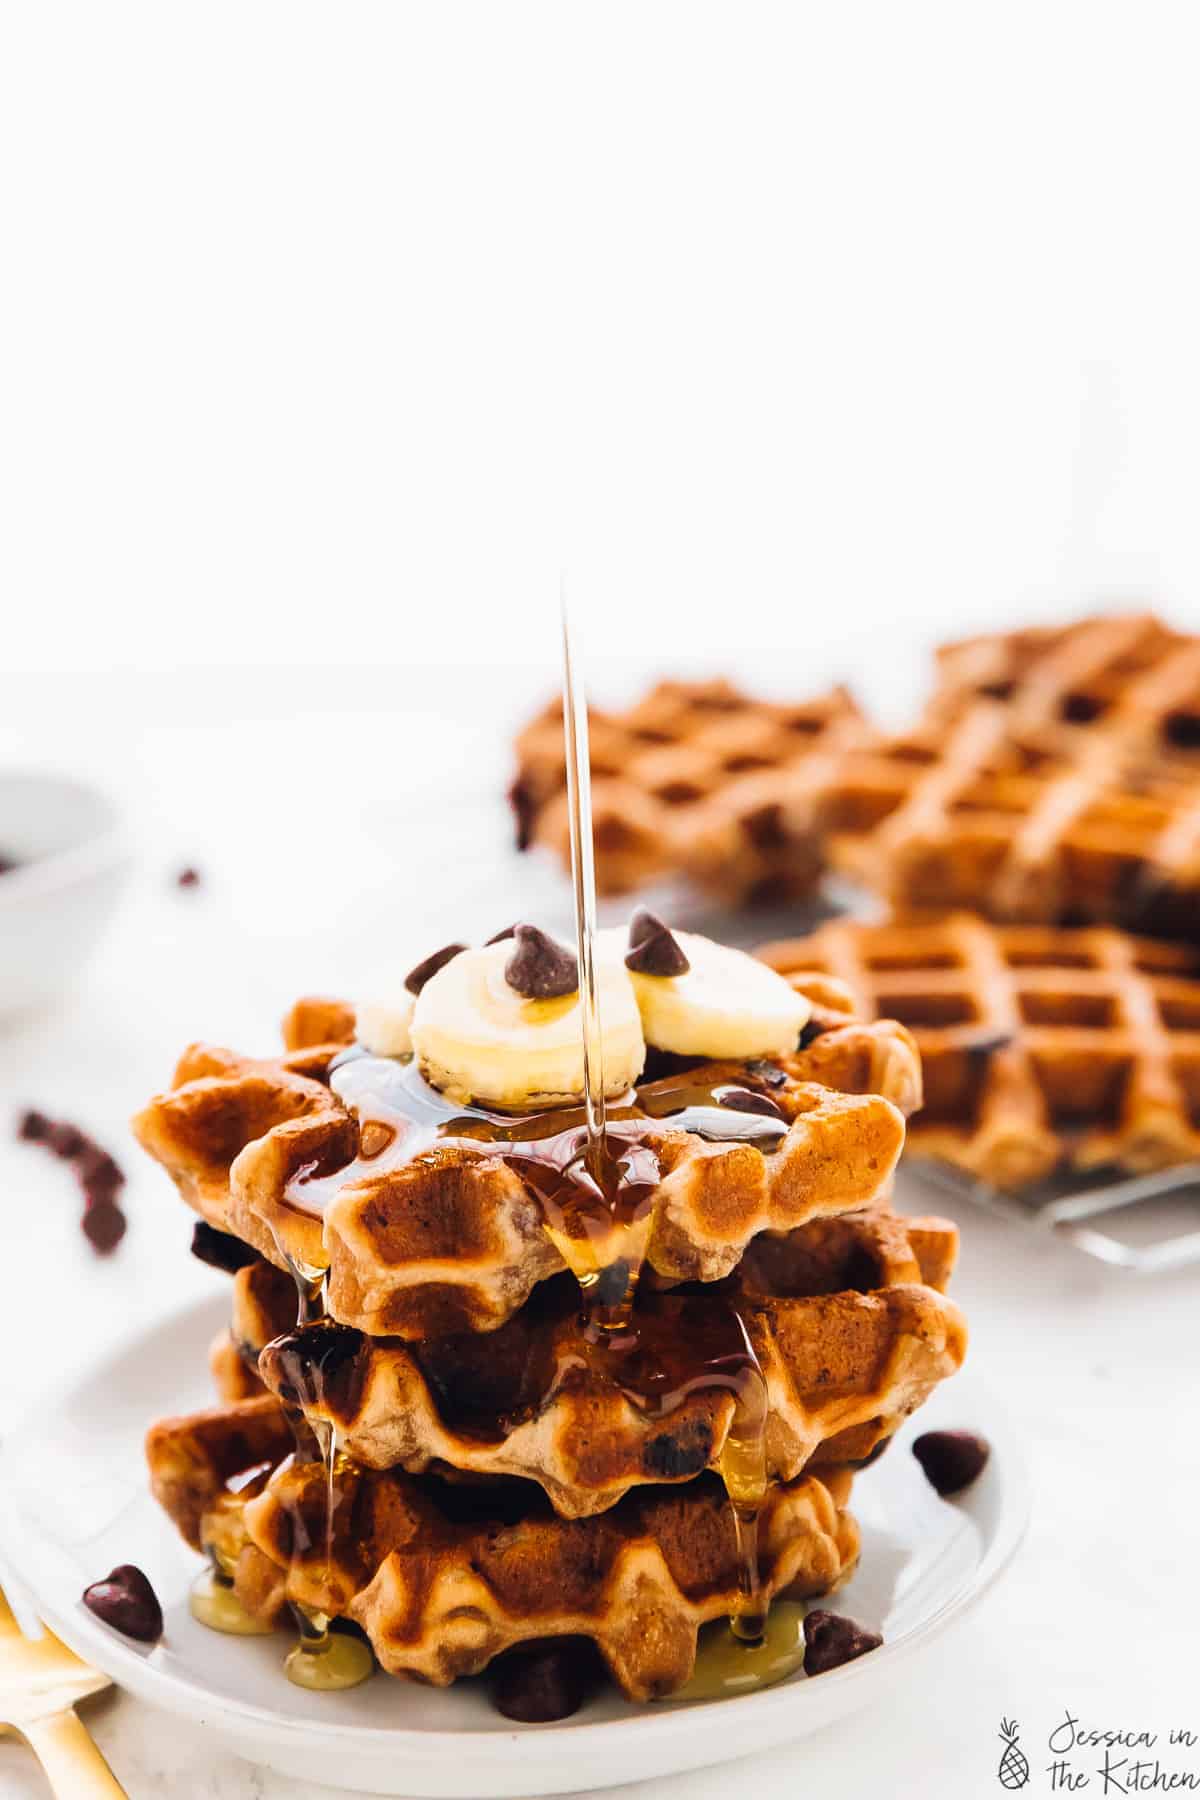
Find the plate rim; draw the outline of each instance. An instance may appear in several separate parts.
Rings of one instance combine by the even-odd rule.
[[[671,1736],[682,1720],[721,1719],[733,1729],[754,1719],[761,1722],[791,1703],[806,1684],[786,1681],[750,1694],[697,1704],[645,1703],[627,1716],[597,1720],[566,1720],[539,1726],[423,1730],[406,1725],[382,1726],[293,1718],[203,1686],[196,1678],[153,1665],[146,1654],[76,1608],[65,1613],[26,1570],[39,1566],[37,1555],[20,1555],[23,1545],[34,1551],[38,1535],[20,1519],[10,1479],[13,1445],[41,1414],[58,1412],[79,1386],[167,1329],[202,1320],[214,1330],[227,1320],[227,1306],[221,1293],[205,1294],[183,1307],[172,1306],[134,1331],[108,1340],[103,1361],[79,1362],[26,1408],[0,1444],[0,1582],[10,1567],[44,1622],[73,1650],[132,1696],[166,1712],[194,1720],[202,1708],[206,1724],[235,1733],[241,1741],[271,1739],[291,1752],[311,1742],[315,1753],[342,1746],[370,1757],[406,1752],[432,1762],[442,1754],[475,1761],[518,1744],[531,1759],[562,1756],[567,1744],[583,1749],[611,1742],[619,1730],[622,1744],[646,1745]],[[1016,1424],[990,1384],[970,1369],[965,1384],[986,1399],[989,1443],[1004,1468],[1005,1491],[998,1520],[971,1581],[913,1628],[870,1654],[820,1676],[822,1693],[831,1696],[853,1683],[865,1689],[864,1702],[905,1659],[919,1653],[954,1622],[975,1608],[1012,1562],[1028,1530],[1034,1487]]]

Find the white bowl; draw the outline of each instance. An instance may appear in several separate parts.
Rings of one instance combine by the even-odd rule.
[[[0,856],[15,859],[18,866],[0,875],[0,1015],[14,1013],[41,1003],[71,984],[113,909],[131,861],[116,809],[101,792],[75,779],[49,774],[0,771]]]

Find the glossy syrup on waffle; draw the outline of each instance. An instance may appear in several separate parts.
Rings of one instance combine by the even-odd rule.
[[[714,1291],[673,1318],[639,1312],[636,1300],[653,1198],[662,1175],[657,1148],[669,1129],[717,1142],[746,1142],[767,1153],[781,1144],[789,1123],[758,1074],[747,1068],[745,1079],[707,1082],[694,1068],[607,1096],[597,959],[586,705],[564,620],[564,712],[576,929],[574,980],[582,1033],[583,1103],[518,1114],[455,1099],[426,1080],[414,1059],[375,1055],[358,1043],[330,1066],[329,1085],[358,1121],[358,1155],[336,1171],[305,1168],[287,1185],[286,1206],[319,1217],[345,1185],[452,1146],[503,1161],[538,1199],[545,1231],[580,1284],[582,1305],[576,1354],[599,1367],[635,1405],[660,1417],[703,1388],[731,1394],[735,1413],[720,1457],[737,1554],[738,1600],[728,1627],[709,1627],[702,1638],[696,1676],[682,1696],[700,1698],[776,1682],[801,1664],[803,1608],[782,1602],[768,1618],[759,1580],[758,1524],[767,1489],[767,1386],[745,1324],[730,1298]],[[324,1464],[324,1549],[331,1580],[329,1611],[294,1607],[301,1638],[287,1660],[288,1677],[305,1687],[331,1689],[354,1685],[372,1671],[371,1655],[359,1638],[334,1629],[333,1550],[347,1459],[331,1423],[315,1417],[350,1369],[360,1334],[329,1319],[324,1306],[324,1270],[286,1258],[298,1287],[297,1329],[267,1348],[281,1376],[300,1459]],[[201,1579],[192,1598],[195,1617],[217,1629],[240,1632],[255,1628],[239,1609],[218,1549],[212,1575]],[[311,1530],[296,1516],[301,1548],[311,1551]]]

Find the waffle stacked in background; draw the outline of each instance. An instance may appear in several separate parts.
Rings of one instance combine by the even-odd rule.
[[[347,1682],[371,1666],[441,1684],[488,1670],[497,1706],[522,1720],[566,1715],[600,1669],[633,1701],[687,1692],[703,1626],[710,1692],[721,1692],[723,1658],[772,1654],[773,1679],[807,1654],[781,1659],[772,1626],[843,1583],[858,1560],[859,1534],[847,1507],[852,1480],[965,1353],[964,1321],[944,1293],[958,1247],[952,1224],[893,1214],[890,1181],[922,1083],[912,1036],[896,1022],[855,1018],[844,985],[822,973],[790,976],[638,912],[628,932],[601,932],[596,957],[608,1108],[603,1169],[587,1161],[580,995],[574,956],[533,928],[519,925],[476,951],[448,945],[378,1004],[301,1001],[286,1020],[284,1054],[264,1061],[194,1045],[134,1129],[200,1216],[194,1248],[233,1275],[231,1324],[212,1350],[219,1404],[151,1428],[146,1449],[155,1493],[188,1541],[214,1565],[198,1615],[229,1630],[267,1630],[295,1616],[303,1633],[288,1670],[314,1686],[341,1685],[339,1647],[355,1646]]]
[[[795,707],[749,699],[727,683],[661,683],[625,714],[596,713],[593,723],[598,875],[603,892],[624,893],[665,876],[680,875],[736,906],[804,897],[831,867],[864,884],[900,914],[967,906],[1003,923],[1104,924],[1194,941],[1200,938],[1200,641],[1143,616],[1121,616],[952,644],[939,652],[936,689],[922,719],[905,735],[887,735],[870,724],[844,689]],[[512,797],[519,842],[566,853],[564,777],[557,707],[551,707],[519,736]]]

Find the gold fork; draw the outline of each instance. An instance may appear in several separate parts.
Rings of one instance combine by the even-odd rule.
[[[0,1589],[0,1732],[11,1728],[22,1735],[36,1754],[58,1800],[129,1800],[125,1790],[118,1782],[89,1734],[73,1710],[77,1702],[111,1685],[110,1678],[82,1661],[48,1629],[39,1640],[24,1636],[4,1595]]]

